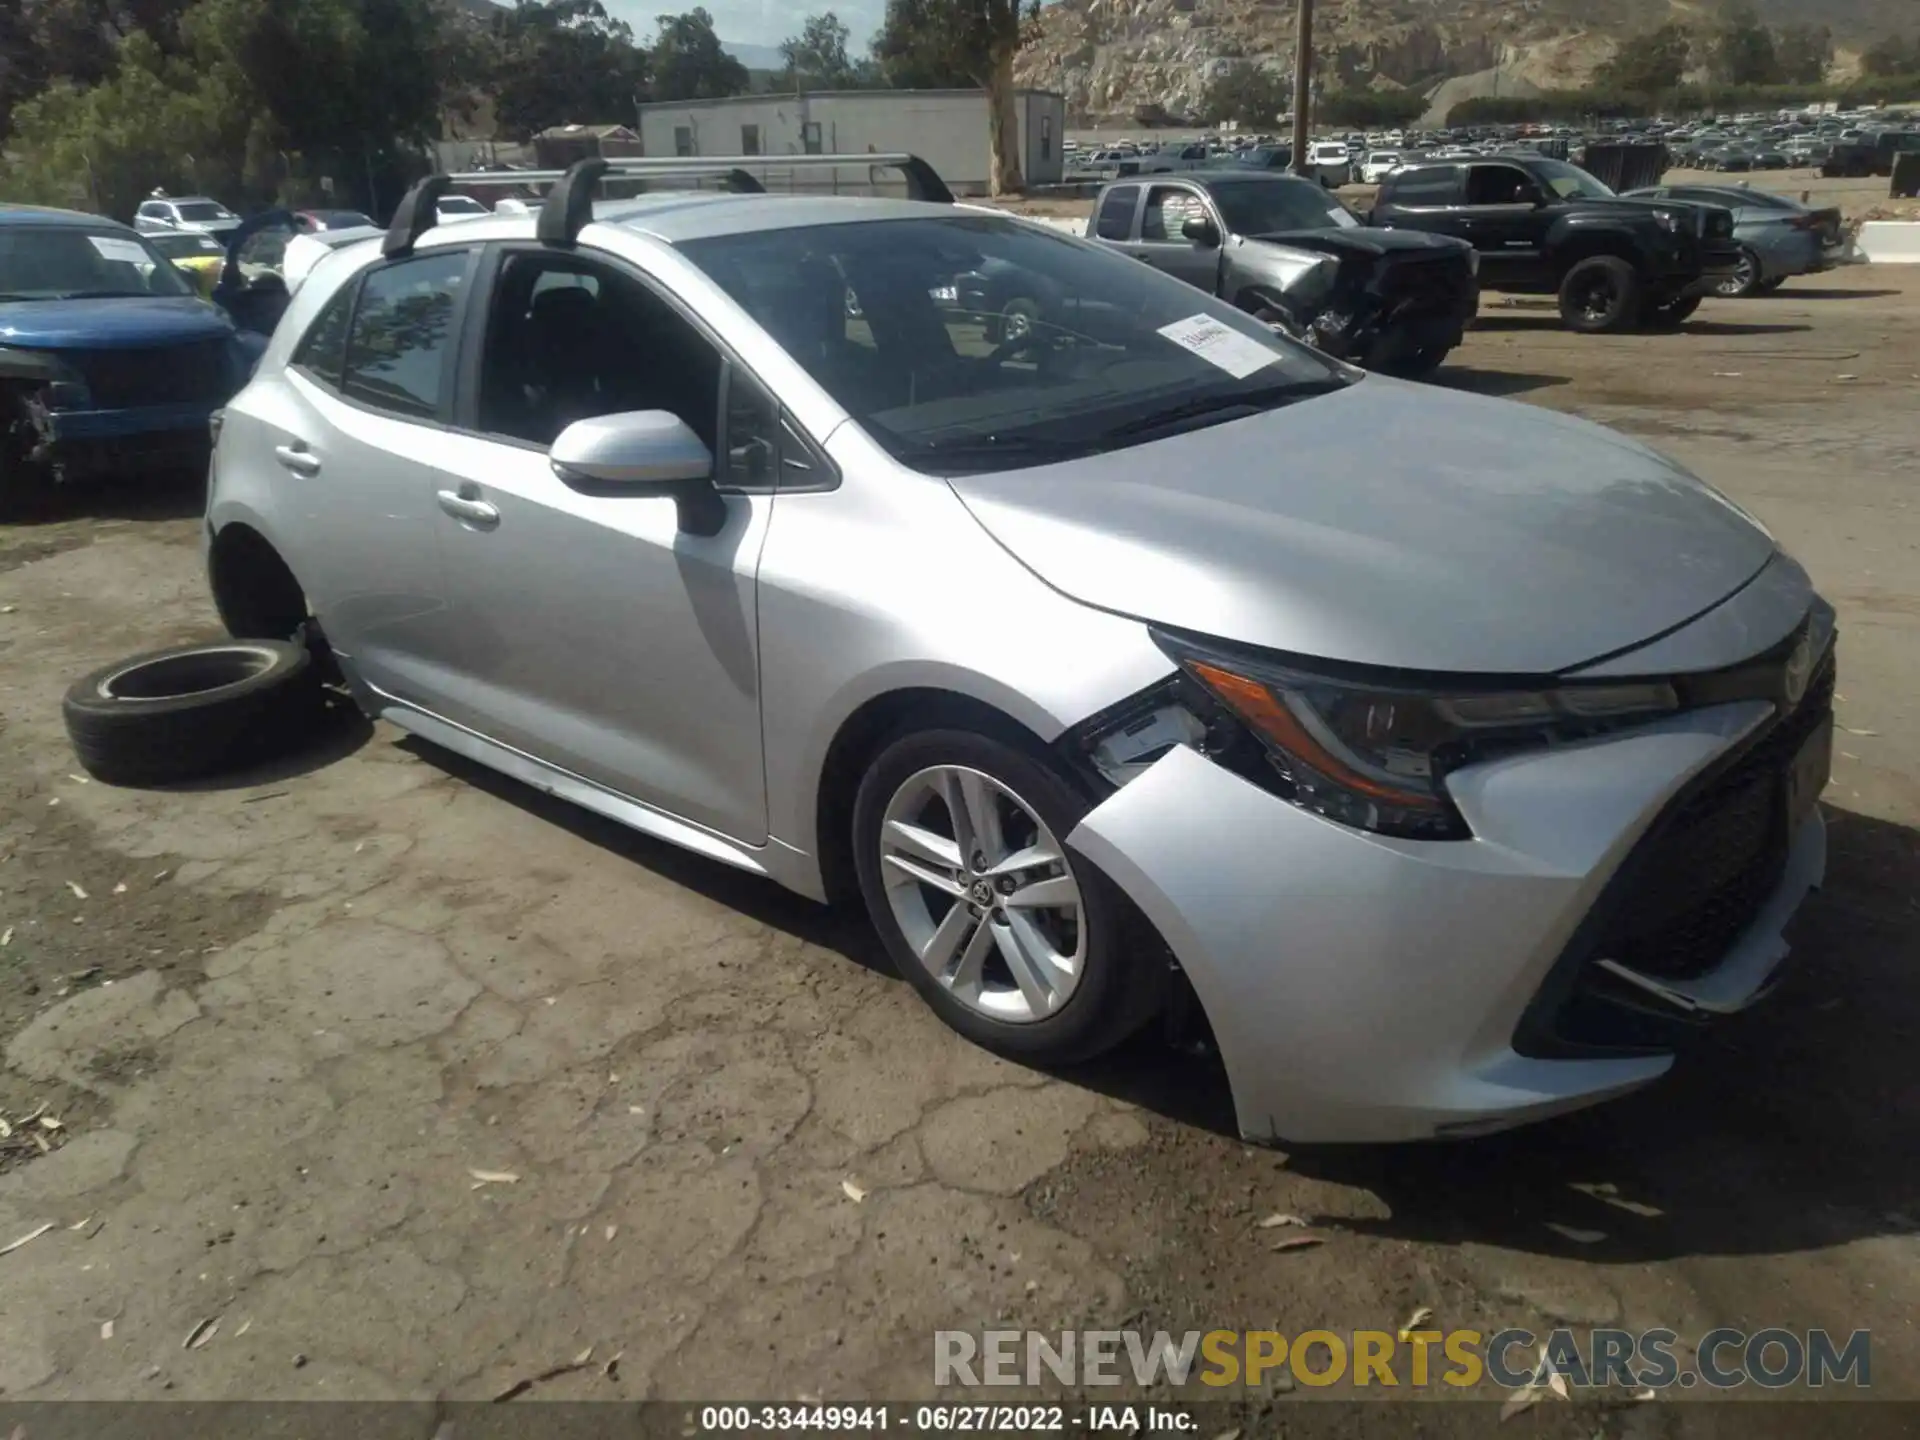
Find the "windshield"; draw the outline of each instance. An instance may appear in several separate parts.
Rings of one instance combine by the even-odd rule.
[[[218,203],[209,201],[182,202],[176,205],[176,212],[182,220],[196,223],[230,219],[235,218],[231,212]]]
[[[86,297],[184,295],[195,293],[190,282],[143,239],[131,233],[63,227],[14,226],[0,227],[0,300],[52,300]]]
[[[1535,175],[1546,183],[1560,199],[1599,199],[1614,198],[1616,192],[1588,172],[1566,162],[1542,158],[1531,162],[1530,168]]]
[[[1145,440],[1159,417],[1171,426],[1228,419],[1348,382],[1333,364],[1251,318],[1129,258],[1023,222],[981,215],[869,222],[741,233],[686,242],[679,248],[733,297],[881,445],[908,465],[935,474],[1009,470],[1096,453]]]
[[[1235,234],[1257,236],[1295,230],[1319,230],[1356,227],[1360,223],[1341,203],[1314,181],[1277,178],[1259,180],[1214,182],[1209,188],[1228,230]]]

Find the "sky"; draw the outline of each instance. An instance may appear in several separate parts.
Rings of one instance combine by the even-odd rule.
[[[851,31],[849,51],[864,54],[868,39],[880,26],[885,0],[703,0],[714,19],[716,32],[723,41],[772,46],[799,32],[806,16],[818,9],[832,9]],[[657,16],[692,8],[692,0],[605,0],[608,11],[629,23],[639,37],[649,36],[657,29]]]

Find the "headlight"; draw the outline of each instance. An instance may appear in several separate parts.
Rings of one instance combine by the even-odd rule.
[[[1463,766],[1514,752],[1582,740],[1679,708],[1677,692],[1669,683],[1611,683],[1526,690],[1484,688],[1464,679],[1456,686],[1431,687],[1310,672],[1154,631],[1155,640],[1195,683],[1241,723],[1261,750],[1249,776],[1316,814],[1371,832],[1421,839],[1463,839],[1469,834],[1444,785],[1447,774]]]
[[[1660,227],[1670,233],[1680,233],[1682,227],[1680,218],[1675,212],[1663,209],[1653,211],[1653,218]]]

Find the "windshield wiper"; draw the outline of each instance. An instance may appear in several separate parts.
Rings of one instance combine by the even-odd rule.
[[[978,436],[946,443],[932,442],[922,447],[917,458],[936,465],[956,463],[965,468],[981,465],[1010,468],[1079,458],[1103,448],[1096,440],[1065,440],[1017,434],[996,434]]]
[[[1269,410],[1280,404],[1330,393],[1346,388],[1348,382],[1335,376],[1316,380],[1297,380],[1239,391],[1206,395],[1132,419],[1106,432],[1103,438],[1135,437],[1157,431],[1201,427],[1196,422],[1211,425]]]

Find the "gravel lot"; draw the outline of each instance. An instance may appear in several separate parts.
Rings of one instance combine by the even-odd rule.
[[[1829,885],[1801,917],[1793,978],[1770,1004],[1724,1029],[1660,1088],[1611,1107],[1488,1142],[1416,1149],[1279,1153],[1240,1145],[1215,1070],[1146,1042],[1090,1072],[1049,1077],[991,1059],[944,1030],[883,964],[861,927],[737,874],[622,832],[382,728],[342,724],[328,748],[271,771],[165,795],[78,782],[58,716],[70,678],[125,653],[211,632],[191,488],[119,485],[35,526],[0,528],[0,1113],[17,1121],[42,1104],[64,1127],[0,1149],[0,1243],[55,1225],[0,1260],[0,1398],[489,1397],[593,1347],[594,1363],[535,1386],[532,1397],[921,1397],[930,1391],[931,1331],[949,1326],[1396,1327],[1422,1305],[1445,1327],[1585,1325],[1873,1328],[1875,1394],[1920,1397],[1920,1024],[1920,518],[1912,485],[1920,442],[1920,271],[1852,269],[1749,302],[1710,301],[1680,334],[1588,339],[1563,332],[1540,306],[1494,300],[1440,383],[1580,413],[1644,436],[1695,467],[1770,525],[1839,607],[1844,638]],[[1275,1253],[1255,1221],[1276,1210],[1308,1218],[1325,1245]],[[1556,1403],[1512,1427],[1587,1435],[1621,1426]],[[1354,434],[1351,463],[1418,435]],[[217,1316],[211,1340],[183,1349],[193,1327]]]

